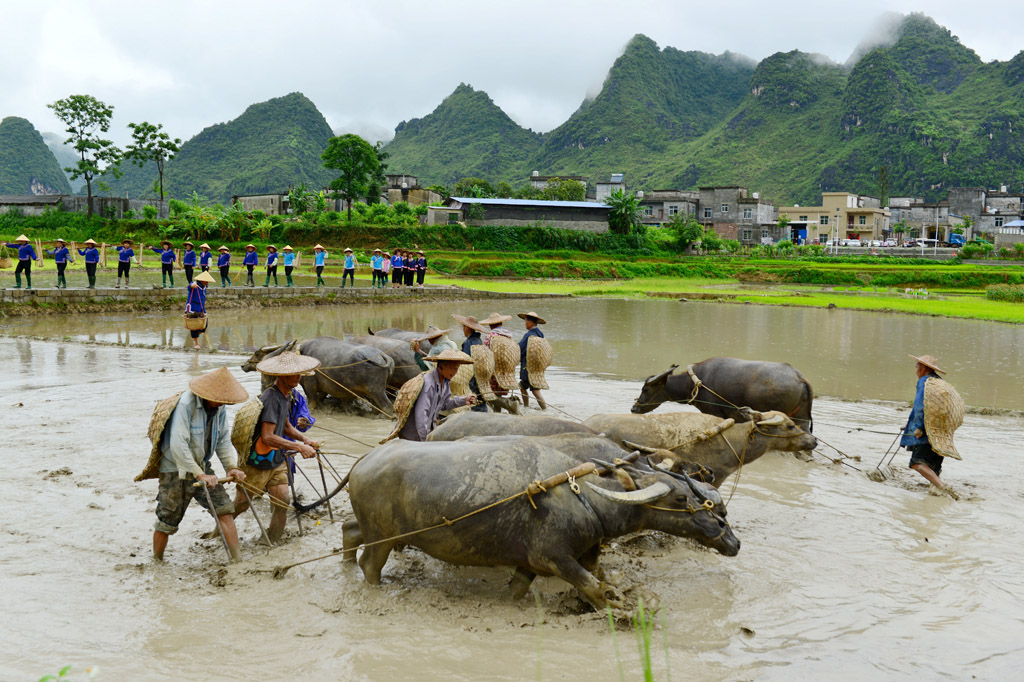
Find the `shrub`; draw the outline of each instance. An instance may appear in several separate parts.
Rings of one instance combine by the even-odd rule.
[[[1024,303],[1024,286],[1019,285],[998,284],[986,287],[986,298],[990,300],[1006,301],[1016,303]]]
[[[159,216],[159,211],[157,207],[150,205],[146,205],[142,207],[142,211],[143,217],[147,220],[154,220]]]

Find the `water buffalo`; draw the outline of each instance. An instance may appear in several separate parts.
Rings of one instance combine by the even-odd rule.
[[[370,336],[377,336],[411,342],[422,338],[427,332],[420,332],[410,331],[392,327],[374,331],[368,327],[367,331]],[[420,343],[421,352],[428,354],[432,347],[431,341],[423,340]]]
[[[714,357],[690,366],[702,385],[693,397],[694,381],[689,372],[674,365],[664,372],[647,378],[640,395],[631,410],[635,415],[652,411],[664,402],[691,403],[702,412],[724,418],[743,419],[736,406],[746,406],[761,412],[775,410],[782,412],[791,417],[809,432],[813,430],[811,411],[813,399],[813,389],[800,372],[787,363],[762,362],[723,357]]]
[[[593,434],[593,431],[579,423],[546,416],[521,416],[499,413],[464,412],[449,418],[429,434],[427,440],[432,441],[452,441],[471,436],[489,436],[512,435],[544,436],[553,434],[568,433]]]
[[[397,390],[409,380],[419,375],[422,371],[415,362],[415,355],[409,341],[388,338],[376,335],[350,337],[349,341],[353,343],[369,345],[379,349],[392,358],[394,365],[394,370],[389,381],[389,387]]]
[[[360,397],[388,414],[392,413],[392,404],[386,393],[386,387],[394,366],[393,359],[375,347],[350,343],[334,337],[322,336],[303,342],[299,348],[300,354],[320,359],[323,369],[310,376],[302,376],[301,385],[313,407],[326,394],[345,402],[352,402]],[[271,357],[296,346],[294,341],[288,344],[263,347],[256,351],[242,366],[243,372],[255,371],[258,363],[266,357]]]
[[[391,550],[400,542],[416,546],[432,556],[456,565],[511,566],[516,568],[515,597],[523,597],[536,575],[557,575],[578,588],[595,607],[622,606],[619,590],[595,578],[601,541],[648,528],[695,539],[729,556],[737,554],[740,544],[723,518],[704,508],[688,484],[665,472],[637,471],[632,485],[624,486],[618,477],[589,474],[578,478],[578,495],[566,484],[554,486],[532,497],[535,510],[525,495],[447,525],[446,520],[457,519],[494,502],[522,492],[532,481],[541,480],[579,465],[578,460],[530,438],[519,438],[482,450],[478,442],[391,442],[370,451],[351,468],[349,490],[356,522],[343,525],[344,547],[351,554],[360,543],[384,542],[364,548],[358,562],[368,583],[377,584]],[[413,532],[441,525],[423,533]]]
[[[645,415],[621,414],[597,414],[583,422],[593,430],[599,430],[612,440],[627,447],[637,444],[646,447],[672,451],[679,462],[688,462],[705,466],[714,472],[713,486],[717,487],[742,464],[749,464],[769,450],[793,452],[815,449],[817,440],[794,423],[792,419],[780,412],[771,411],[763,414],[749,413],[756,421],[726,424],[720,434],[706,439],[696,438],[701,432],[718,426],[723,421],[714,416],[690,412],[679,412]]]

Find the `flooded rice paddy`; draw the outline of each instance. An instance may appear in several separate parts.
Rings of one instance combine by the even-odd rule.
[[[186,336],[177,315],[43,317],[3,323],[0,333],[44,338],[0,338],[3,363],[0,424],[7,435],[4,494],[0,504],[0,610],[3,614],[0,679],[37,679],[68,664],[99,669],[99,679],[574,679],[619,680],[619,657],[629,679],[641,679],[632,632],[618,632],[618,657],[604,616],[585,610],[566,583],[547,578],[521,603],[507,599],[508,570],[453,568],[411,549],[391,556],[381,588],[365,585],[359,571],[334,558],[290,570],[282,581],[270,578],[272,568],[340,548],[341,530],[325,516],[298,538],[291,518],[287,545],[268,550],[257,545],[258,530],[251,516],[239,518],[244,563],[224,567],[220,541],[199,538],[213,525],[197,506],[191,507],[161,566],[149,560],[156,482],[131,483],[149,453],[145,432],[154,402],[183,388],[192,375],[226,364],[236,369],[247,349],[288,339],[363,332],[365,327],[449,325],[449,312],[484,315],[499,306],[511,314],[522,307],[506,301],[474,304],[354,306],[214,312],[209,341],[217,353],[182,353]],[[548,402],[572,417],[628,410],[645,375],[716,354],[789,361],[803,371],[821,396],[815,403],[815,435],[853,458],[836,465],[836,450],[824,445],[811,462],[773,452],[741,470],[728,516],[743,545],[737,558],[722,557],[680,540],[654,535],[614,542],[603,562],[620,583],[657,599],[662,609],[654,639],[655,678],[684,679],[1003,679],[1015,677],[1024,661],[1024,461],[1019,455],[1024,426],[1019,415],[970,414],[956,438],[965,461],[948,463],[942,475],[960,491],[963,501],[929,495],[902,450],[887,481],[872,482],[859,470],[873,470],[904,421],[915,378],[907,352],[936,354],[969,405],[1024,409],[1024,329],[968,321],[831,311],[648,301],[525,301],[550,321],[545,329],[556,351]],[[341,471],[389,430],[390,422],[325,411],[318,415],[330,459]],[[258,391],[258,376],[235,372],[251,393]],[[337,517],[348,516],[347,497],[335,497]]]

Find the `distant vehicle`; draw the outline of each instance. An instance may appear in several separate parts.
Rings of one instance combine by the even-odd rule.
[[[913,238],[911,238],[904,241],[903,244],[904,247],[913,247],[917,246],[917,240]]]
[[[948,234],[948,240],[947,245],[951,247],[960,247],[964,245],[966,241],[964,235],[958,234]]]
[[[899,244],[894,240],[885,240],[881,243],[883,247],[895,247]]]
[[[865,245],[868,245],[872,247],[882,247],[883,245],[882,241],[878,240],[871,240]]]
[[[939,246],[941,243],[938,239],[927,238],[925,239],[918,239],[916,246],[927,248],[931,248]]]
[[[843,239],[840,244],[842,246],[857,247],[861,247],[861,241],[858,239]]]

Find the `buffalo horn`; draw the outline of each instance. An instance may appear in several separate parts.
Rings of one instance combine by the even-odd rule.
[[[784,415],[777,415],[771,418],[772,419],[757,422],[757,426],[772,426],[782,424],[784,420]]]
[[[663,471],[672,472],[672,462],[667,459],[664,459],[659,462],[653,465],[657,468]]]
[[[271,353],[276,351],[281,348],[281,344],[272,345],[264,346],[260,348],[260,352],[267,353]]]
[[[669,485],[663,482],[658,481],[642,489],[628,492],[616,491],[608,490],[594,485],[588,481],[587,485],[599,495],[605,498],[621,504],[632,505],[641,505],[650,503],[664,496],[669,493],[671,489]]]
[[[651,454],[656,453],[657,449],[633,443],[629,441],[623,440],[623,444],[629,449],[636,451],[643,454]]]

